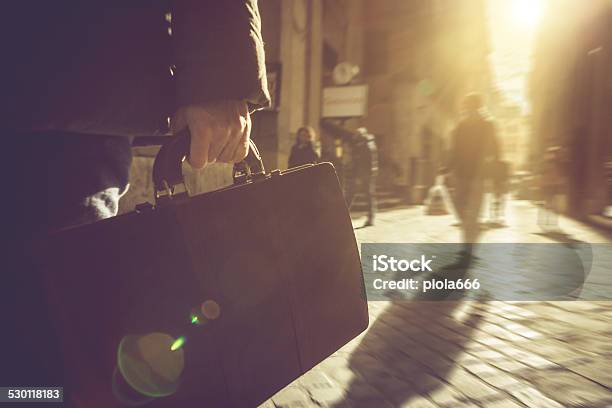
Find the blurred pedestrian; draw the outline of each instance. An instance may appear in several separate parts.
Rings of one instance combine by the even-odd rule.
[[[434,185],[429,190],[426,198],[424,201],[426,215],[445,215],[449,213],[448,209],[451,202],[450,196],[446,184],[448,171],[445,167],[440,168],[436,177]]]
[[[542,202],[538,214],[538,223],[544,232],[559,232],[558,216],[559,210],[559,196],[563,191],[565,180],[563,169],[564,161],[562,155],[562,149],[558,146],[551,146],[546,149],[540,171],[540,189]]]
[[[491,182],[492,186],[490,208],[489,214],[491,223],[500,226],[504,225],[506,197],[509,191],[509,165],[508,161],[498,160],[492,163],[492,167]]]
[[[347,205],[350,208],[353,202],[355,194],[359,192],[364,193],[367,205],[367,219],[363,227],[374,225],[376,210],[376,179],[378,171],[378,161],[377,148],[374,135],[369,133],[366,128],[360,126],[352,135],[348,144],[350,159],[345,170],[345,194]]]
[[[319,162],[320,158],[317,152],[315,151],[313,143],[315,138],[315,132],[312,127],[306,126],[308,127],[301,127],[297,133],[296,142],[292,147],[288,162],[288,169],[306,164],[315,164]]]
[[[483,199],[486,173],[491,163],[497,160],[498,151],[495,126],[493,120],[484,113],[482,98],[479,94],[473,93],[465,97],[462,104],[463,115],[453,132],[449,160],[449,168],[454,177],[454,205],[461,224],[466,255],[470,255],[479,234],[479,227],[478,220]]]

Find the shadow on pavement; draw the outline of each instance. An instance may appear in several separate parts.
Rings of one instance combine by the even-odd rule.
[[[338,403],[335,407],[348,406],[399,406],[421,395],[430,395],[447,386],[445,382],[457,365],[457,360],[463,353],[475,330],[481,322],[482,315],[473,311],[472,303],[461,300],[443,300],[457,297],[457,292],[438,294],[435,302],[431,296],[421,296],[409,301],[394,301],[379,315],[349,359],[349,367],[355,375],[347,388],[345,400]],[[469,265],[461,264],[449,274],[466,273]],[[454,318],[452,314],[461,314],[461,319]]]
[[[532,233],[535,235],[541,236],[552,240],[561,243],[570,244],[574,244],[585,243],[583,241],[576,239],[571,235],[560,230],[558,231],[552,231]]]

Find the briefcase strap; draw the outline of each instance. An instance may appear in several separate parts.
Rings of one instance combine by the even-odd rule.
[[[167,201],[186,197],[189,195],[184,181],[184,177],[182,171],[182,163],[188,155],[190,147],[191,137],[190,131],[186,128],[174,136],[168,139],[161,147],[154,161],[152,176],[155,190],[155,200],[158,205],[163,204]],[[246,158],[242,161],[234,165],[233,172],[233,176],[234,184],[240,184],[265,175],[265,170],[261,156],[252,138],[249,142],[249,151]]]

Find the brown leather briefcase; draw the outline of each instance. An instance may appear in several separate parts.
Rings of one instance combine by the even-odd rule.
[[[246,160],[235,167],[235,185],[213,192],[190,197],[183,187],[180,163],[189,147],[189,135],[184,133],[162,147],[153,168],[157,205],[140,205],[137,211],[89,225],[63,230],[44,242],[42,269],[48,290],[50,313],[56,322],[65,364],[64,400],[80,407],[105,407],[143,405],[153,407],[255,407],[365,330],[369,322],[359,255],[351,223],[333,166],[329,162],[266,174],[257,151],[253,147]]]

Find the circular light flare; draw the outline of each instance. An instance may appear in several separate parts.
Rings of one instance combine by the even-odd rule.
[[[205,317],[210,320],[214,320],[218,318],[220,316],[221,310],[220,306],[218,303],[213,300],[207,300],[202,303],[201,307],[201,311],[204,316]]]
[[[182,347],[186,339],[182,336],[176,339],[165,333],[154,332],[144,335],[127,335],[120,342],[117,352],[117,367],[122,379],[126,381],[130,388],[143,396],[155,398],[164,397],[174,394],[178,388],[185,363],[184,354]]]

